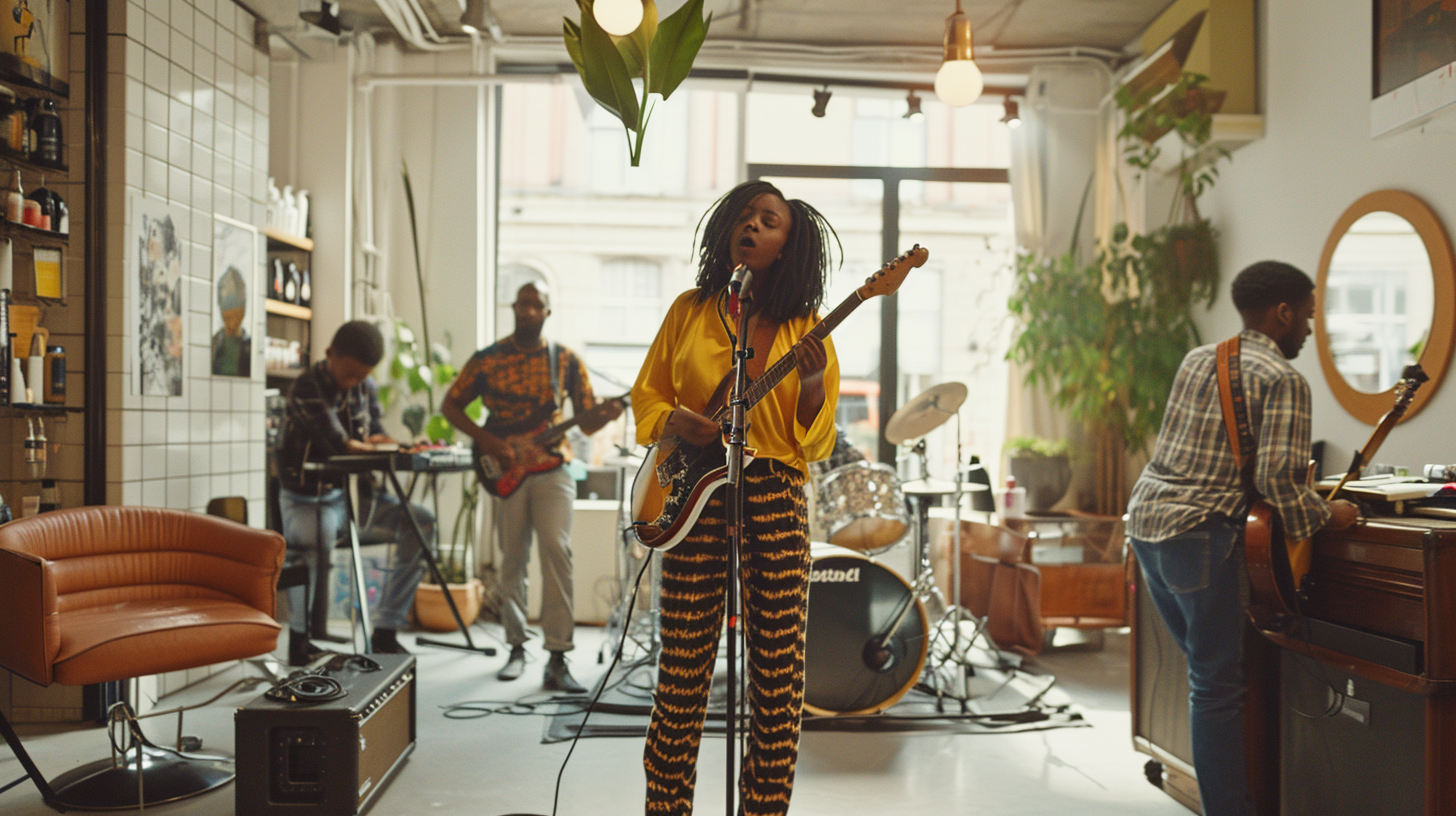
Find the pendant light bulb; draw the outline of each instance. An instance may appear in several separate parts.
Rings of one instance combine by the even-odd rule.
[[[961,8],[961,1],[957,0],[957,10],[947,18],[944,38],[943,63],[937,74],[934,85],[937,96],[943,103],[955,107],[961,107],[972,103],[980,97],[984,86],[983,77],[973,58],[973,43],[972,28],[969,18]]]
[[[643,19],[644,11],[641,0],[597,0],[593,6],[593,13],[596,21],[607,34],[620,37],[629,35],[639,27]]]

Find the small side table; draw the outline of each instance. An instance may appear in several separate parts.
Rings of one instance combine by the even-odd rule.
[[[1061,627],[1097,629],[1127,625],[1126,545],[1123,520],[1119,517],[1074,512],[1037,512],[1022,518],[1002,519],[1003,526],[1033,538],[1026,559],[1041,571],[1042,615],[1045,628]]]

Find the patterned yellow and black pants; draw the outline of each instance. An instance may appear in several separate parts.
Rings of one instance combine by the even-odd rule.
[[[810,562],[803,473],[774,460],[757,460],[745,471],[745,533],[741,564],[750,717],[745,758],[739,779],[745,816],[775,816],[787,813],[797,757],[804,684],[805,638]],[[684,541],[663,555],[661,606],[663,647],[656,696],[644,756],[647,779],[646,813],[685,816],[692,812],[697,759],[723,622],[727,555],[724,490],[719,489]]]

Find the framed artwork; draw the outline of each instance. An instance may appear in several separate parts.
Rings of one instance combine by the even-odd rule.
[[[1371,136],[1378,136],[1420,125],[1442,110],[1456,104],[1456,4],[1448,0],[1372,0],[1372,45]]]
[[[183,245],[178,236],[171,208],[161,200],[133,197],[132,217],[126,245],[132,268],[128,270],[129,324],[132,329],[133,369],[136,393],[145,396],[182,397],[185,382],[184,351],[186,345],[183,264]]]
[[[69,0],[3,0],[0,4],[0,79],[7,79],[46,89],[63,96],[69,96],[68,81],[71,7]]]
[[[215,376],[252,377],[253,339],[258,325],[258,228],[215,213],[213,226],[211,372]]]

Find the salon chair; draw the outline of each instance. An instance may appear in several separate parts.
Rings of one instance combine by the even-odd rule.
[[[273,651],[280,627],[274,620],[275,590],[284,556],[284,541],[277,532],[255,530],[212,516],[156,508],[107,506],[62,510],[0,525],[0,621],[5,621],[6,637],[0,637],[0,666],[40,685],[86,685],[183,670],[257,656]],[[2,714],[0,728],[23,767],[27,776],[35,783],[47,804],[56,809],[122,809],[186,798],[227,783],[235,776],[231,756],[172,751],[139,740],[135,751],[81,766],[47,782]]]

